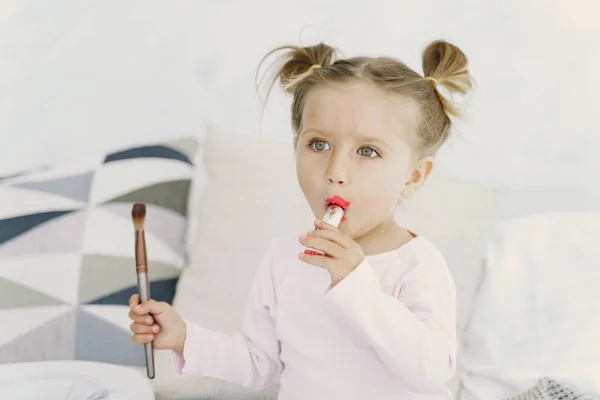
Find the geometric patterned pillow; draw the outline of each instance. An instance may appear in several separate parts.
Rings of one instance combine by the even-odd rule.
[[[172,302],[179,273],[186,263],[186,240],[188,203],[198,142],[193,137],[180,140],[127,148],[81,162],[66,162],[0,180],[0,321],[0,363],[28,361],[74,359],[140,366],[144,365],[143,347],[131,343],[127,313],[127,302],[130,295],[137,292],[134,253],[134,233],[130,210],[134,202],[144,202],[147,206],[145,225],[151,293],[153,299]]]

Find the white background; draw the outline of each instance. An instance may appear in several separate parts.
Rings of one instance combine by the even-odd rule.
[[[297,1],[231,0],[161,1],[138,0],[56,1],[8,0],[0,2],[0,175],[28,167],[122,144],[201,132],[204,121],[208,119],[229,130],[243,134],[260,134],[290,136],[289,98],[275,94],[260,125],[261,104],[255,92],[254,75],[260,58],[270,49],[281,44],[313,44],[321,40],[340,48],[347,55],[389,55],[401,58],[421,74],[420,53],[431,39],[444,38],[460,46],[470,59],[471,70],[478,84],[467,125],[461,127],[463,139],[455,136],[440,154],[440,167],[448,172],[489,184],[503,183],[513,187],[589,187],[600,178],[600,127],[600,5],[596,0],[460,1],[307,0]]]

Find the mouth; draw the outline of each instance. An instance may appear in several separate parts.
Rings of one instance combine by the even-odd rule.
[[[342,220],[343,222],[346,218],[346,216],[347,210],[350,204],[350,202],[336,195],[325,200],[325,205],[327,209],[331,206],[337,206],[343,209],[344,213],[344,217],[343,215]]]

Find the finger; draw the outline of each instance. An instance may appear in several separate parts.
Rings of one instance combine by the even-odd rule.
[[[139,295],[137,294],[132,294],[134,295],[130,296],[129,302],[130,308],[139,303]]]
[[[154,314],[159,314],[168,310],[169,310],[170,306],[167,302],[159,302],[151,299],[135,306],[133,308],[134,313],[140,315],[144,315],[149,313]]]
[[[137,344],[143,344],[151,342],[154,338],[155,336],[152,334],[136,334],[132,336],[132,341]]]
[[[351,240],[348,236],[340,231],[336,228],[331,229],[321,229],[309,232],[305,235],[309,238],[313,237],[316,238],[321,238],[335,243],[345,249],[351,248],[352,245]]]
[[[338,258],[342,256],[345,249],[336,243],[326,239],[318,237],[305,236],[300,238],[300,243],[307,247],[310,247],[317,250],[321,250],[331,257]]]
[[[306,253],[299,253],[298,256],[301,260],[309,264],[316,266],[321,267],[328,270],[331,266],[333,258],[325,256],[305,254]]]
[[[142,324],[134,323],[133,322],[130,326],[130,330],[132,333],[139,334],[149,334],[153,333],[155,334],[159,332],[160,331],[160,327],[158,325],[154,325],[150,326]]]
[[[129,318],[135,322],[140,324],[151,325],[154,323],[154,319],[149,315],[138,315],[133,312],[133,310],[132,309],[129,313]]]
[[[140,334],[156,334],[160,332],[160,326],[156,324],[150,326],[143,324],[132,323],[130,327],[130,329],[133,333]]]
[[[314,221],[314,225],[317,230],[320,229],[326,229],[328,230],[337,229],[337,228],[330,224],[322,220],[317,219]]]
[[[337,230],[339,230],[339,228],[332,225],[322,220],[318,219],[317,218],[314,222],[315,228],[318,229]]]

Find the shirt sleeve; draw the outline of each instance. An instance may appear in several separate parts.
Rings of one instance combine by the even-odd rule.
[[[451,379],[456,369],[456,335],[455,286],[441,254],[438,256],[425,256],[403,279],[401,290],[397,297],[383,292],[378,277],[366,259],[351,273],[328,292],[327,296],[336,307],[349,318],[353,326],[364,334],[369,342],[388,369],[406,383],[413,390],[423,392],[439,389]]]
[[[210,330],[186,320],[187,332],[183,356],[173,351],[171,355],[172,367],[176,376],[204,376],[219,379],[257,389],[268,386],[281,372],[282,364],[279,357],[280,346],[275,334],[275,326],[273,318],[275,303],[275,292],[272,251],[267,251],[255,275],[243,321],[241,333],[227,334]]]

